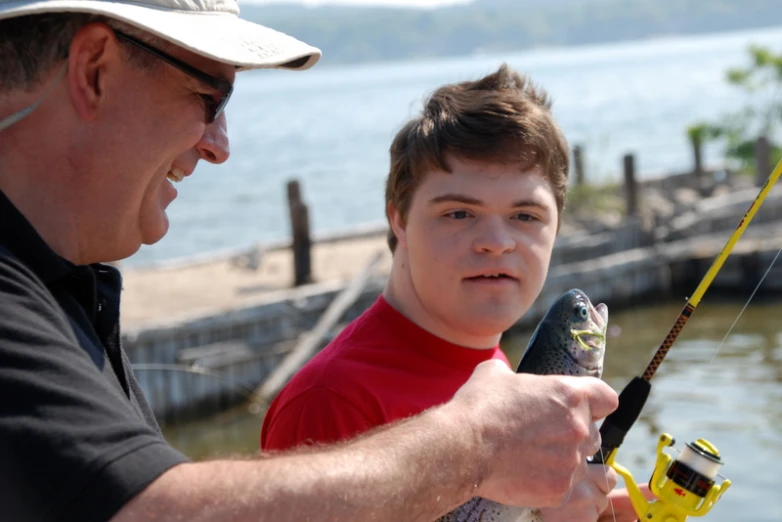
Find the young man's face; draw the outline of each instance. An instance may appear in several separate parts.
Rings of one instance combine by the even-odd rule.
[[[545,280],[556,235],[558,215],[555,197],[549,183],[537,168],[523,172],[516,166],[464,160],[449,155],[448,161],[453,173],[429,172],[414,194],[405,225],[398,214],[392,214],[392,225],[399,241],[395,256],[404,256],[398,264],[404,273],[402,280],[405,286],[403,307],[413,321],[449,341],[478,348],[489,347],[497,342],[500,335],[525,313],[540,293]]]

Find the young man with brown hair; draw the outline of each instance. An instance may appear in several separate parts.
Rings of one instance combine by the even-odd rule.
[[[297,373],[272,403],[261,428],[262,449],[284,449],[311,443],[334,442],[423,411],[449,400],[480,363],[494,358],[510,366],[499,346],[501,334],[525,314],[541,291],[544,284],[566,197],[569,162],[568,146],[551,113],[548,95],[504,64],[497,71],[478,80],[442,86],[429,97],[422,114],[404,125],[390,146],[390,170],[386,187],[386,210],[390,228],[388,242],[394,258],[386,287],[375,303]],[[576,484],[566,506],[545,512],[546,520],[593,521],[608,506],[607,495],[617,482],[615,471],[592,465],[589,474]],[[557,428],[543,426],[531,436],[540,441],[557,438]],[[618,520],[635,520],[631,510],[619,514]]]

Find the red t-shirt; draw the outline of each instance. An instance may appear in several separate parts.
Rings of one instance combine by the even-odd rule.
[[[419,413],[427,408],[447,402],[466,381],[479,363],[491,359],[499,359],[510,365],[499,346],[484,350],[472,349],[450,343],[424,330],[397,311],[381,295],[371,307],[351,323],[331,342],[299,371],[274,399],[264,419],[261,434],[261,449],[266,450],[288,449],[303,443],[328,443],[351,437],[368,429]]]

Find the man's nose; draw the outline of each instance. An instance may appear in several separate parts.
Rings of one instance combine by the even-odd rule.
[[[224,111],[211,124],[207,125],[201,138],[196,145],[200,158],[214,164],[219,164],[224,162],[230,157],[230,146],[227,131],[227,119]]]

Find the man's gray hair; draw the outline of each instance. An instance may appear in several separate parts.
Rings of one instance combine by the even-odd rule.
[[[0,20],[0,92],[32,89],[39,83],[45,73],[67,58],[71,42],[77,31],[89,23],[104,22],[113,29],[129,34],[163,50],[173,46],[162,39],[135,27],[115,19],[98,15],[83,13],[55,13],[51,14],[31,15]],[[129,61],[140,68],[153,68],[162,63],[147,52],[130,45],[125,45]]]

